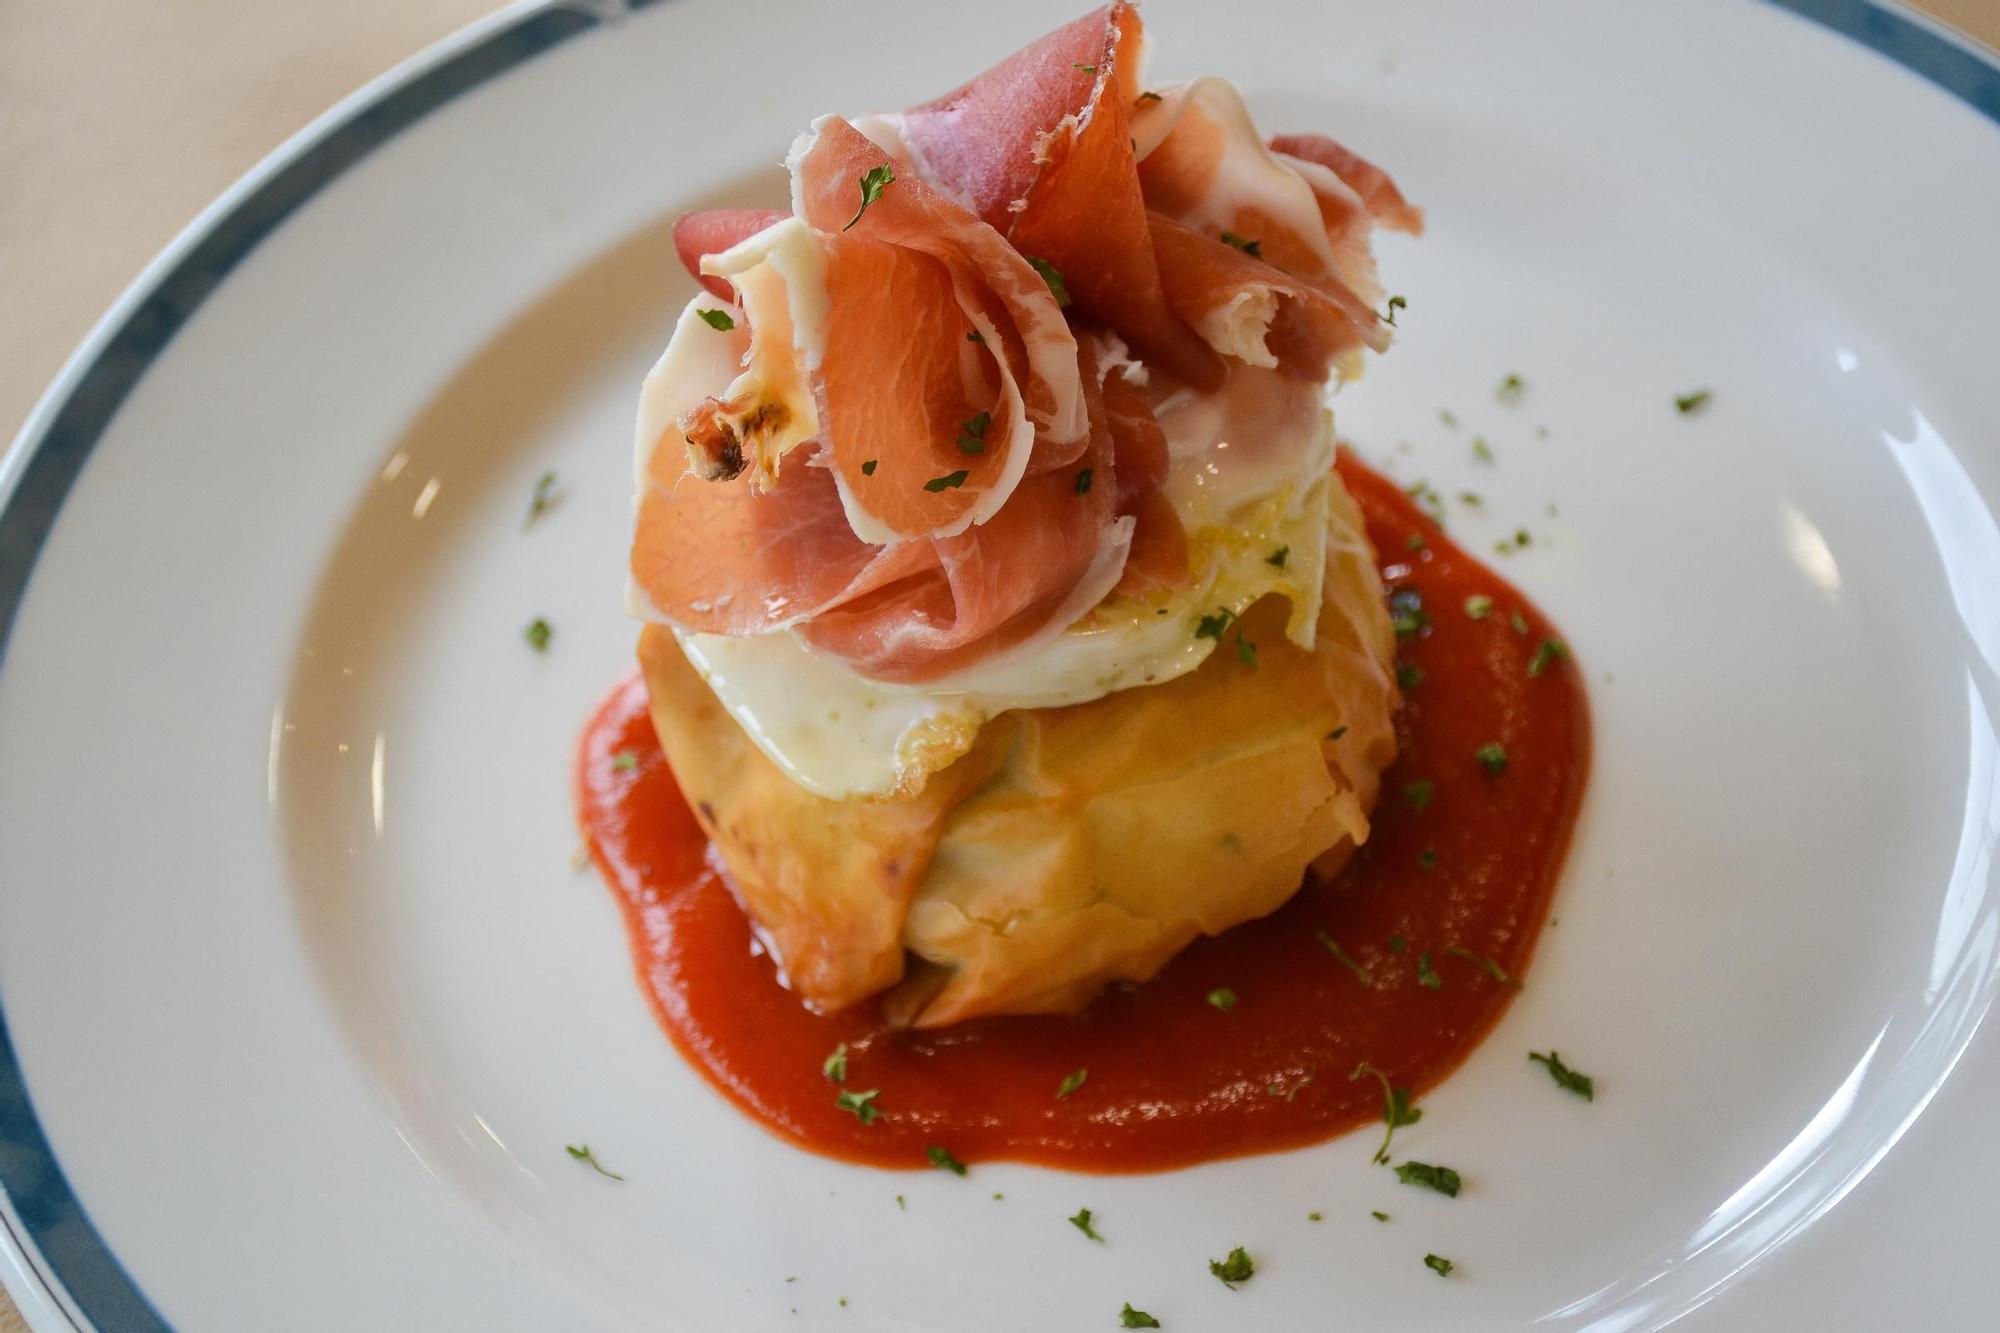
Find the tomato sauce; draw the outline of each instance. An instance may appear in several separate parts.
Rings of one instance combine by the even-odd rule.
[[[1308,883],[1277,913],[1191,945],[1148,984],[1108,989],[1078,1016],[991,1019],[936,1032],[893,1031],[870,1004],[836,1016],[811,1013],[779,983],[659,751],[638,678],[616,688],[586,729],[576,783],[583,833],[624,913],[638,978],[664,1030],[711,1085],[774,1133],[814,1152],[884,1167],[928,1167],[926,1148],[943,1147],[965,1162],[1006,1158],[1090,1171],[1147,1171],[1307,1145],[1382,1119],[1385,1092],[1363,1062],[1416,1097],[1446,1077],[1493,1026],[1523,980],[1560,871],[1588,772],[1590,722],[1581,676],[1552,626],[1504,580],[1456,546],[1392,483],[1344,454],[1338,468],[1365,515],[1397,616],[1406,696],[1397,722],[1402,753],[1386,775],[1369,842],[1335,880]],[[870,1122],[836,1104],[836,1095],[872,1092]],[[822,1062],[845,1042],[846,1082],[829,1081]],[[1066,1097],[1058,1089],[1079,1070],[1085,1080]],[[1226,1010],[1209,997],[1226,988],[1236,999]]]

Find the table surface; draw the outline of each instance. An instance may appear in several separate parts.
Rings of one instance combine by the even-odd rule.
[[[375,75],[494,8],[492,0],[348,0],[334,7],[260,0],[0,0],[0,208],[0,386],[0,441],[8,440],[89,328],[138,272],[201,208],[298,128]],[[2000,51],[2000,4],[1992,0],[1924,0],[1916,6]],[[11,1302],[0,1291],[0,1333],[25,1333]]]

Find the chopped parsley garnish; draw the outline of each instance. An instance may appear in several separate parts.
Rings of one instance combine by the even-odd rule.
[[[966,1164],[959,1160],[946,1148],[939,1146],[926,1146],[925,1151],[926,1158],[934,1168],[947,1171],[961,1177],[967,1176],[968,1171]]]
[[[1061,1081],[1055,1094],[1058,1099],[1067,1099],[1083,1086],[1088,1076],[1088,1068],[1080,1068],[1065,1076]]]
[[[1482,436],[1475,436],[1471,442],[1470,449],[1473,456],[1477,461],[1491,463],[1495,461],[1495,454]]]
[[[1289,554],[1289,546],[1284,546],[1277,549],[1267,556],[1265,562],[1281,570],[1285,569]]]
[[[1469,507],[1483,507],[1483,497],[1476,492],[1466,491],[1459,491],[1458,496],[1459,500]]]
[[[1389,1160],[1389,1149],[1396,1128],[1417,1123],[1422,1118],[1422,1110],[1410,1103],[1410,1089],[1393,1088],[1385,1074],[1364,1060],[1350,1076],[1350,1083],[1366,1075],[1372,1076],[1382,1085],[1384,1101],[1383,1119],[1386,1129],[1384,1138],[1372,1160],[1385,1165]]]
[[[1675,396],[1674,401],[1677,411],[1684,415],[1693,413],[1699,410],[1709,402],[1713,395],[1709,389],[1701,389],[1685,394]]]
[[[967,341],[971,343],[983,345],[987,341],[982,333],[976,329],[967,332],[965,336]]]
[[[1434,870],[1438,863],[1438,856],[1434,847],[1426,847],[1420,853],[1417,862],[1419,869],[1427,873]]]
[[[525,627],[524,636],[529,645],[537,652],[546,652],[552,636],[552,627],[546,619],[537,617]]]
[[[1092,1211],[1086,1207],[1080,1209],[1078,1213],[1069,1217],[1068,1221],[1090,1239],[1099,1243],[1104,1243],[1104,1238],[1093,1229],[1092,1222]]]
[[[1219,987],[1210,991],[1206,997],[1206,1002],[1218,1010],[1226,1013],[1234,1009],[1240,1001],[1237,994],[1229,987]]]
[[[961,469],[930,480],[924,483],[923,489],[928,492],[937,493],[962,486],[969,476],[969,470]]]
[[[1391,295],[1388,300],[1384,320],[1391,326],[1397,326],[1397,311],[1407,308],[1407,301],[1401,295]]]
[[[736,327],[733,318],[725,311],[718,309],[703,308],[697,310],[698,316],[713,329],[720,331],[731,331]]]
[[[1390,1215],[1385,1212],[1378,1210],[1371,1210],[1371,1217],[1380,1222],[1386,1222],[1390,1220]]]
[[[1517,635],[1525,636],[1529,630],[1528,624],[1519,610],[1510,612],[1509,622],[1510,626]]]
[[[1591,1076],[1579,1073],[1566,1065],[1552,1048],[1546,1056],[1531,1052],[1528,1060],[1543,1064],[1556,1084],[1587,1101],[1594,1101],[1594,1081]]]
[[[907,1207],[905,1196],[900,1193],[894,1196],[898,1206],[899,1210],[906,1211]]]
[[[1437,990],[1442,989],[1443,983],[1442,977],[1432,967],[1430,952],[1426,951],[1419,954],[1418,983],[1426,989]]]
[[[1453,1261],[1434,1254],[1426,1254],[1423,1261],[1426,1267],[1435,1272],[1442,1277],[1447,1277],[1454,1271],[1455,1265]]]
[[[1196,638],[1211,638],[1220,641],[1228,625],[1235,617],[1235,613],[1225,608],[1214,613],[1202,616],[1195,632]]]
[[[1062,272],[1052,264],[1045,260],[1035,256],[1025,256],[1026,260],[1044,279],[1059,308],[1066,308],[1072,303]]]
[[[1550,664],[1568,657],[1568,649],[1562,641],[1554,639],[1543,639],[1528,663],[1527,674],[1531,677],[1537,677],[1543,674]]]
[[[1286,1090],[1281,1083],[1268,1085],[1267,1089],[1275,1096],[1282,1090],[1285,1100],[1288,1104],[1294,1101],[1299,1092],[1316,1081],[1317,1073],[1316,1064],[1301,1078],[1295,1082]]]
[[[1438,414],[1440,422],[1448,428],[1454,429],[1458,428],[1459,422],[1454,413],[1447,409],[1440,409]]]
[[[1420,667],[1407,663],[1399,663],[1396,670],[1396,677],[1399,687],[1406,690],[1416,687],[1424,678],[1425,673]]]
[[[1411,551],[1420,551],[1424,549],[1426,544],[1421,535],[1413,533],[1405,540],[1405,548]]]
[[[1454,944],[1446,947],[1444,951],[1447,955],[1458,957],[1479,966],[1497,983],[1518,989],[1520,985],[1491,955],[1479,954],[1463,946]]]
[[[1316,937],[1334,958],[1355,977],[1364,987],[1373,988],[1375,983],[1371,973],[1344,951],[1340,945],[1325,930],[1317,930]]]
[[[847,1077],[848,1045],[842,1041],[822,1063],[822,1071],[824,1079],[837,1083],[844,1083]]]
[[[850,1112],[864,1125],[872,1124],[881,1114],[878,1108],[873,1105],[873,1099],[879,1095],[879,1088],[862,1092],[856,1092],[844,1090],[837,1094],[835,1104],[838,1109]]]
[[[1482,744],[1475,751],[1475,758],[1489,776],[1498,776],[1506,770],[1509,760],[1507,753],[1503,745],[1496,741]]]
[[[967,454],[981,454],[985,446],[985,435],[990,423],[990,412],[980,412],[960,423],[960,433],[956,443],[960,451]]]
[[[1255,258],[1261,258],[1261,241],[1248,239],[1229,231],[1223,231],[1220,236],[1221,241]]]
[[[858,222],[869,206],[879,198],[886,186],[895,180],[893,168],[886,163],[870,169],[859,178],[860,195],[861,201],[858,210],[842,230],[850,229]]]
[[[1094,470],[1090,468],[1083,468],[1077,472],[1074,487],[1075,493],[1081,495],[1089,493],[1093,484]]]
[[[1435,785],[1434,781],[1429,779],[1420,779],[1405,784],[1403,788],[1404,797],[1412,808],[1421,811],[1429,807],[1434,797]]]
[[[1157,102],[1163,100],[1162,96],[1156,92],[1150,91],[1146,91],[1141,93],[1137,100],[1138,103]]]
[[[626,1179],[621,1175],[605,1168],[596,1158],[587,1143],[579,1145],[565,1145],[565,1150],[571,1158],[584,1162],[600,1175],[622,1182]]]
[[[1408,941],[1400,935],[1390,936],[1386,943],[1392,953],[1402,954],[1408,950]]]
[[[1209,1260],[1209,1271],[1226,1285],[1233,1288],[1235,1284],[1249,1280],[1255,1273],[1255,1264],[1242,1246],[1232,1248],[1224,1261]]]
[[[875,473],[879,460],[871,459],[863,462],[859,468],[863,476],[871,476]]]
[[[1426,1187],[1450,1197],[1458,1197],[1461,1187],[1461,1179],[1458,1172],[1450,1168],[1413,1161],[1405,1161],[1394,1169],[1400,1183]]]
[[[1494,603],[1490,596],[1483,594],[1474,594],[1466,598],[1463,604],[1464,614],[1471,619],[1478,620],[1486,618],[1492,610]]]
[[[635,751],[627,750],[622,750],[613,755],[612,766],[614,771],[625,773],[635,771],[638,767],[638,757]]]
[[[1097,66],[1094,64],[1088,64],[1074,63],[1072,67],[1078,71],[1093,75],[1097,73]]]
[[[1243,636],[1239,627],[1236,638],[1236,643],[1239,660],[1245,665],[1254,668],[1258,664],[1257,645]]]
[[[558,474],[551,469],[540,474],[536,482],[523,526],[524,530],[532,525],[546,512],[561,502],[567,492],[557,489]]]
[[[1387,598],[1392,628],[1399,637],[1408,637],[1416,634],[1431,624],[1431,619],[1422,606],[1422,595],[1416,588],[1405,588],[1394,589]]]
[[[1500,382],[1495,391],[1495,396],[1500,402],[1512,404],[1519,401],[1525,389],[1525,383],[1518,373],[1509,373]]]
[[[1346,735],[1349,729],[1347,726],[1343,725],[1326,734],[1325,739],[1331,741],[1337,741]]]
[[[1120,1312],[1120,1326],[1127,1329],[1148,1328],[1157,1329],[1163,1327],[1151,1313],[1136,1309],[1127,1301]],[[1145,94],[1147,96],[1157,98],[1157,94]]]

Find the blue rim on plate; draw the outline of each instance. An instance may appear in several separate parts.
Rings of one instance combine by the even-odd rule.
[[[607,19],[595,9],[553,3],[501,21],[481,36],[448,40],[399,81],[392,80],[319,130],[282,149],[247,179],[263,178],[236,203],[174,243],[184,251],[165,271],[141,279],[119,304],[130,310],[116,326],[98,329],[88,355],[63,376],[72,383],[60,401],[44,401],[0,464],[0,487],[16,474],[0,510],[0,666],[35,561],[91,449],[152,361],[234,267],[295,210],[370,152],[450,100]],[[100,1236],[67,1181],[32,1107],[0,1003],[0,1194],[12,1207],[12,1218],[0,1210],[0,1238],[23,1270],[42,1285],[52,1307],[79,1329],[170,1330]],[[1843,34],[1910,70],[2000,124],[2000,59],[1874,0],[1767,0],[1776,6]]]

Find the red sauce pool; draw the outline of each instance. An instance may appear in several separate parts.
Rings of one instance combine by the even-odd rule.
[[[964,1161],[1010,1159],[1101,1172],[1147,1171],[1310,1144],[1382,1118],[1382,1085],[1353,1075],[1364,1061],[1416,1096],[1445,1078],[1493,1027],[1525,974],[1559,874],[1588,772],[1589,718],[1580,673],[1566,655],[1529,667],[1555,629],[1506,582],[1450,542],[1395,485],[1344,453],[1338,468],[1364,513],[1395,607],[1417,597],[1429,622],[1399,638],[1399,661],[1419,672],[1399,717],[1400,757],[1386,775],[1370,841],[1335,881],[1311,882],[1276,914],[1193,944],[1149,984],[1107,991],[1078,1017],[990,1019],[935,1033],[891,1031],[870,1004],[832,1017],[809,1012],[778,981],[680,795],[651,730],[642,682],[628,679],[604,703],[582,739],[576,784],[583,833],[626,918],[637,975],[664,1030],[717,1090],[774,1133],[816,1153],[888,1167],[928,1167],[925,1148],[942,1145]],[[835,1106],[842,1089],[877,1092],[871,1124]],[[846,1084],[828,1082],[821,1063],[843,1041],[848,1047]],[[1489,742],[1505,747],[1505,771],[1490,775],[1477,754]],[[1056,1096],[1063,1079],[1081,1068],[1088,1078],[1070,1097]],[[1476,620],[1464,608],[1473,596],[1491,598],[1491,611]],[[1226,1013],[1207,1001],[1221,987],[1238,997]],[[1318,939],[1323,930],[1354,963],[1344,966]]]

